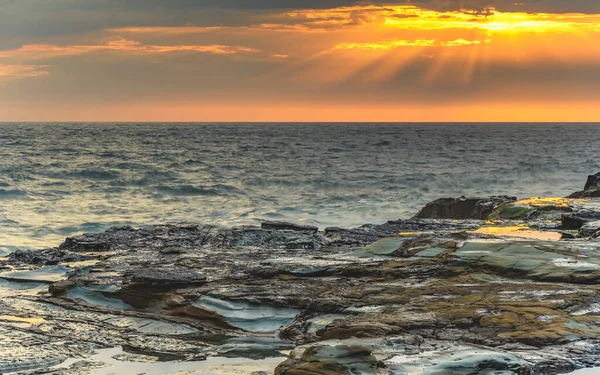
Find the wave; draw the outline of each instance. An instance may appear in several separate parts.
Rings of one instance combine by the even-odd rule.
[[[216,189],[196,187],[189,185],[185,185],[181,186],[159,186],[155,189],[162,193],[173,196],[218,196],[221,194]]]
[[[23,197],[28,195],[29,194],[25,191],[18,189],[0,189],[0,199],[5,199],[18,198]]]

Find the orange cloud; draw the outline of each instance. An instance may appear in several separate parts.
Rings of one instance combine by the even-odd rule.
[[[461,38],[461,39],[446,41],[437,41],[434,39],[399,40],[392,40],[374,43],[342,43],[335,46],[335,49],[346,49],[353,50],[351,49],[370,50],[389,50],[401,47],[453,47],[471,45],[476,45],[484,43],[490,43],[489,39],[484,41],[478,40],[466,40]]]
[[[49,73],[44,69],[49,67],[46,65],[16,65],[0,64],[0,78],[21,77],[37,77],[46,75]]]
[[[34,44],[26,45],[14,50],[0,51],[0,57],[5,58],[9,57],[30,56],[38,57],[43,56],[66,55],[74,55],[100,51],[132,53],[143,53],[156,54],[178,52],[193,52],[208,53],[222,55],[229,55],[241,53],[256,53],[261,51],[256,49],[242,46],[212,45],[147,45],[137,41],[122,38],[118,38],[102,44],[94,45],[75,45],[63,46],[44,44]]]

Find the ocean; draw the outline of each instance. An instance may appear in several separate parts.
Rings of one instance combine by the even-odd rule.
[[[583,188],[587,175],[600,171],[600,124],[315,124],[269,124],[95,123],[0,123],[0,255],[19,249],[39,248],[58,245],[65,237],[84,232],[99,232],[114,226],[141,226],[172,222],[199,222],[225,225],[256,224],[263,220],[282,220],[316,225],[322,228],[333,226],[349,227],[411,217],[426,203],[438,198],[466,195],[563,196]]]

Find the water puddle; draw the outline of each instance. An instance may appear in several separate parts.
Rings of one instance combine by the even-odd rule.
[[[106,296],[118,291],[118,287],[114,285],[88,285],[84,287],[74,287],[67,292],[70,297],[82,300],[91,305],[100,305],[111,309],[115,309],[125,311],[134,311],[155,312],[160,309],[160,305],[152,306],[146,309],[137,309],[133,306],[119,299]]]
[[[26,282],[16,282],[7,280],[0,278],[0,289],[27,291],[36,292],[40,291],[47,290],[48,285],[44,283]]]
[[[226,301],[208,296],[201,296],[196,300],[195,304],[201,307],[219,314],[231,325],[250,331],[259,332],[272,332],[277,330],[283,326],[290,324],[300,312],[299,310],[282,307],[238,301]]]
[[[218,348],[220,356],[230,358],[238,358],[240,357],[254,359],[263,359],[271,357],[278,357],[282,355],[289,355],[289,352],[295,348],[294,343],[290,341],[266,337],[240,337],[238,338],[232,338],[228,340]]]
[[[241,358],[209,357],[205,361],[185,362],[160,362],[152,361],[146,357],[137,359],[128,355],[121,347],[108,349],[101,349],[87,361],[105,364],[102,368],[90,371],[90,375],[133,374],[158,375],[176,374],[181,375],[240,375],[260,371],[268,373],[273,373],[276,366],[286,359],[286,357],[277,357],[260,360]],[[69,367],[82,359],[70,359],[53,369],[63,369]]]
[[[11,281],[20,282],[33,282],[50,284],[56,282],[66,279],[71,269],[63,266],[46,266],[37,270],[19,271],[13,271],[0,274],[0,278]]]
[[[150,319],[133,317],[116,317],[105,320],[104,322],[120,327],[130,328],[142,333],[154,335],[184,335],[196,333],[199,331],[198,330],[190,326],[184,324],[180,324]]]
[[[385,238],[378,241],[348,255],[362,258],[382,256],[393,256],[398,250],[402,244],[406,240],[398,237],[393,237],[391,238]]]

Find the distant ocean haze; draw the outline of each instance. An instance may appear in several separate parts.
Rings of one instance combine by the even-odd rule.
[[[580,189],[588,174],[600,171],[600,159],[597,154],[600,137],[600,124],[227,124],[36,124],[0,123],[0,255],[18,248],[37,248],[57,245],[67,236],[79,233],[101,231],[117,225],[141,226],[170,222],[199,222],[225,225],[256,224],[263,220],[283,220],[316,225],[349,227],[411,217],[424,204],[437,198],[467,195],[563,196]]]

